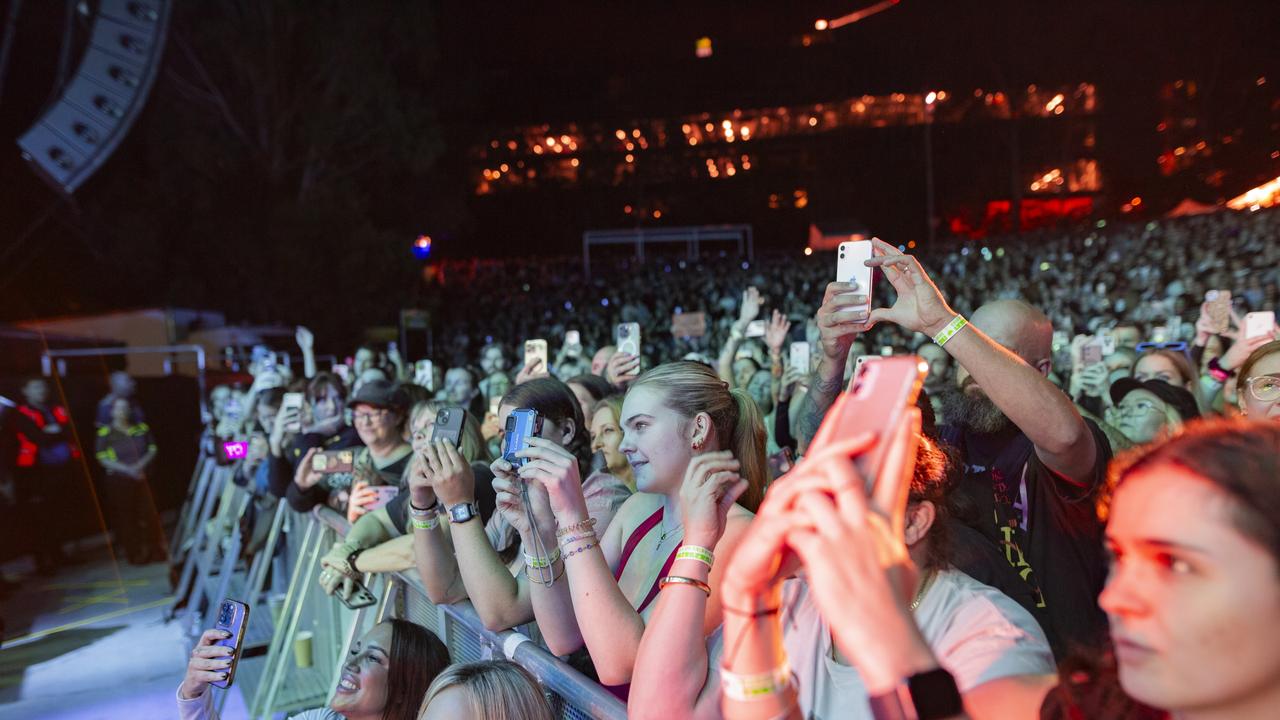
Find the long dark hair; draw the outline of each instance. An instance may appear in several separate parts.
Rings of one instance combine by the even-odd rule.
[[[387,689],[387,702],[383,714],[383,720],[415,720],[424,695],[437,676],[451,664],[449,652],[443,642],[431,631],[408,620],[394,618],[387,620],[392,626],[392,637],[389,658]]]
[[[565,383],[550,377],[540,377],[521,383],[513,388],[501,399],[500,404],[533,409],[544,417],[562,426],[566,421],[573,421],[574,434],[565,447],[577,458],[581,480],[585,480],[589,474],[591,457],[589,432],[582,414],[581,406],[572,391]]]

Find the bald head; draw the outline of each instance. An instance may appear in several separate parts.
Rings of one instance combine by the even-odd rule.
[[[1053,328],[1050,320],[1042,311],[1021,300],[998,300],[984,304],[974,312],[970,322],[984,333],[1031,365],[1035,366],[1051,358]]]

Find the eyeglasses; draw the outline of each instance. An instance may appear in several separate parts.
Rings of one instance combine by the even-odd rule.
[[[1245,383],[1251,395],[1260,402],[1274,402],[1280,399],[1280,376],[1270,375],[1266,375],[1248,378]]]
[[[358,412],[353,414],[352,419],[353,424],[357,424],[363,421],[371,423],[381,419],[386,415],[388,411],[384,409],[380,409],[372,412]]]

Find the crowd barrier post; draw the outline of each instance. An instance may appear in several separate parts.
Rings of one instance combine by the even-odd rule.
[[[214,617],[217,604],[227,591],[231,574],[234,570],[238,552],[240,531],[239,518],[249,503],[249,495],[230,481],[232,472],[229,468],[216,516],[207,522],[203,547],[193,547],[191,551],[195,557],[192,582],[187,601],[186,612],[183,625],[188,636],[188,645],[193,645],[203,631],[205,623]],[[210,586],[216,576],[219,588],[212,593]],[[215,574],[221,556],[221,572]]]
[[[170,541],[169,558],[176,558],[183,544],[192,530],[193,518],[199,514],[205,491],[215,463],[202,451],[197,458],[182,507]]]
[[[177,617],[179,606],[188,595],[193,594],[194,590],[190,584],[194,577],[198,560],[203,551],[202,546],[205,544],[211,518],[216,504],[215,499],[221,492],[224,485],[230,482],[231,473],[230,468],[213,465],[209,475],[203,499],[199,504],[199,511],[192,529],[191,544],[187,551],[182,572],[175,590],[174,601],[166,616],[167,621]]]
[[[211,574],[216,564],[212,562],[205,568],[204,582],[196,584],[196,592],[205,595],[208,602],[201,626],[194,628],[193,638],[197,639],[205,628],[212,627],[215,622],[221,599],[227,597],[236,568],[244,541],[242,529],[239,520],[252,501],[251,493],[241,491],[234,494],[237,511],[233,514],[236,519],[232,526],[228,541],[223,550],[222,562],[218,570],[216,591],[208,594],[204,592],[211,587]]]

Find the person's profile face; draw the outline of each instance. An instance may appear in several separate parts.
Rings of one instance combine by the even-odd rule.
[[[312,408],[313,419],[317,422],[322,422],[332,419],[341,413],[341,408],[338,396],[330,386],[324,385],[318,389]]]
[[[591,425],[592,451],[602,453],[609,471],[613,474],[617,475],[628,470],[630,466],[626,457],[620,450],[622,439],[622,431],[612,408],[603,405],[594,415]]]
[[[418,452],[423,452],[429,444],[434,430],[436,414],[430,411],[422,411],[416,417],[410,427],[410,439],[413,449]]]
[[[1280,586],[1276,558],[1260,543],[1243,535],[1233,524],[1236,501],[1207,480],[1182,467],[1166,463],[1136,471],[1121,484],[1111,505],[1105,543],[1112,558],[1110,573],[1098,603],[1109,617],[1122,688],[1133,699],[1174,713],[1195,708],[1209,715],[1212,708],[1235,706],[1260,693],[1272,692],[1280,681],[1280,646],[1272,629],[1280,625]]]
[[[1113,412],[1116,427],[1127,439],[1136,444],[1145,444],[1157,438],[1171,423],[1170,419],[1171,413],[1166,403],[1148,390],[1136,389],[1129,392],[1116,406]]]
[[[623,439],[619,448],[633,468],[637,490],[642,492],[665,493],[679,486],[692,455],[692,423],[665,405],[663,391],[648,386],[640,386],[629,390],[624,401],[622,416]]]
[[[446,373],[444,383],[445,400],[451,404],[464,407],[470,402],[474,392],[473,381],[469,372],[461,368],[452,368]]]
[[[387,702],[388,678],[391,661],[392,627],[389,622],[376,625],[354,644],[349,655],[340,669],[339,681],[330,705],[331,709],[345,717],[381,717]]]

